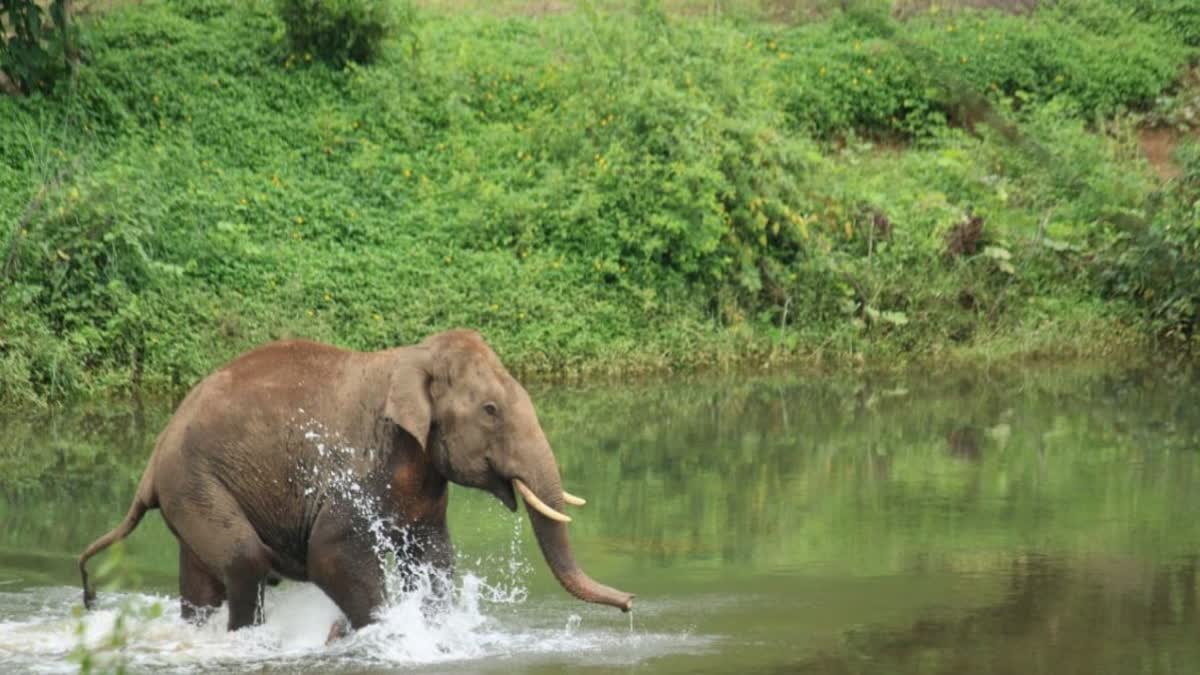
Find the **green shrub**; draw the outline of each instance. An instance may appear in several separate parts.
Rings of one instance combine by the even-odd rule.
[[[275,0],[275,9],[285,25],[287,40],[294,55],[311,55],[338,66],[350,61],[364,64],[378,57],[383,41],[391,35],[397,26],[391,0]]]
[[[1177,79],[1191,54],[1178,34],[1164,35],[1159,24],[1130,16],[1129,10],[1107,2],[1070,2],[1048,5],[1028,15],[1017,16],[993,11],[964,10],[947,14],[925,14],[898,24],[878,17],[869,22],[844,19],[800,25],[764,40],[763,47],[777,56],[776,69],[785,106],[796,127],[827,138],[852,130],[878,135],[920,136],[935,131],[948,119],[970,126],[982,119],[981,97],[994,102],[1006,97],[1039,104],[1056,98],[1070,101],[1084,120],[1111,115],[1122,109],[1145,107]]]
[[[1200,47],[1200,4],[1189,0],[1132,0],[1130,4],[1139,18],[1157,25],[1162,30],[1169,33],[1193,47]]]
[[[77,46],[77,30],[68,13],[66,0],[53,0],[48,3],[39,3],[32,0],[0,0],[0,70],[25,93],[51,89],[57,81],[71,72]]]
[[[1177,185],[1165,195],[1159,195],[1161,203],[1150,223],[1122,228],[1105,249],[1095,266],[1109,295],[1128,301],[1141,310],[1160,334],[1185,340],[1191,339],[1200,334],[1200,143],[1192,141],[1179,146],[1174,157],[1183,171]]]

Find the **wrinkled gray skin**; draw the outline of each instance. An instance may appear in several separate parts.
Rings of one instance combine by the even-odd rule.
[[[86,563],[91,556],[131,532],[148,509],[159,508],[180,549],[180,590],[184,616],[198,620],[227,600],[230,631],[261,620],[261,586],[281,577],[318,584],[356,629],[369,623],[384,598],[383,572],[361,509],[354,508],[341,478],[347,471],[393,526],[389,535],[408,561],[427,562],[449,570],[454,558],[446,522],[447,481],[491,492],[512,511],[518,507],[511,480],[520,478],[550,508],[563,512],[562,488],[556,462],[528,395],[477,333],[455,330],[430,337],[420,344],[367,354],[304,341],[274,342],[237,358],[199,383],[186,397],[158,439],[127,516],[119,526],[92,544],[79,559],[86,606],[94,599],[87,582]],[[567,591],[582,600],[630,609],[633,596],[594,582],[574,563],[564,525],[527,508],[537,540],[552,572]]]

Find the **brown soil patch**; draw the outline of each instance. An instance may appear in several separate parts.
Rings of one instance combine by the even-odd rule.
[[[532,17],[561,14],[574,11],[574,4],[566,0],[418,0],[417,4],[424,8],[442,12],[461,13],[481,13],[499,16],[528,16]]]
[[[904,18],[931,11],[935,6],[942,10],[952,10],[965,8],[982,9],[994,9],[1019,14],[1030,13],[1044,2],[1042,0],[894,0],[893,11],[895,15]]]
[[[1139,146],[1146,158],[1160,178],[1167,180],[1179,177],[1182,170],[1171,160],[1171,153],[1179,142],[1181,137],[1180,133],[1170,128],[1143,128],[1138,131]]]

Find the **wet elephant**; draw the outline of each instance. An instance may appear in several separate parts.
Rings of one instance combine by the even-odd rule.
[[[88,586],[86,563],[92,555],[131,533],[148,509],[158,508],[179,544],[179,583],[184,616],[196,619],[227,601],[229,630],[253,624],[260,618],[262,585],[277,577],[314,582],[335,602],[355,629],[369,623],[384,600],[384,573],[377,550],[378,522],[389,523],[386,534],[407,559],[449,569],[454,559],[446,519],[448,481],[488,491],[515,512],[519,493],[548,566],[565,589],[579,599],[630,610],[633,596],[593,581],[577,566],[568,543],[564,505],[583,502],[563,491],[556,462],[528,394],[476,332],[452,331],[429,337],[420,344],[371,353],[354,352],[307,341],[276,342],[244,354],[204,379],[187,395],[159,437],[123,523],[88,547],[79,560],[86,606],[95,598]]]

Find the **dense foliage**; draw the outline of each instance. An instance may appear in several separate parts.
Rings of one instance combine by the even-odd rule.
[[[1129,283],[1145,267],[1128,246],[1183,227],[1161,200],[1187,201],[1182,183],[1164,188],[1137,157],[1131,118],[1118,112],[1152,105],[1194,55],[1191,33],[1163,33],[1151,13],[1132,13],[1115,3],[1060,3],[1022,18],[990,12],[927,13],[899,24],[886,15],[850,14],[794,26],[719,17],[673,18],[651,3],[609,15],[592,10],[538,17],[426,12],[407,39],[385,42],[374,64],[334,67],[296,55],[273,3],[191,0],[118,7],[85,25],[86,60],[72,83],[44,96],[0,98],[0,213],[10,214],[0,232],[0,398],[11,401],[56,399],[116,386],[179,389],[237,351],[276,336],[301,335],[365,349],[413,341],[436,329],[465,325],[480,328],[518,371],[560,374],[702,365],[733,358],[839,357],[1055,352],[1107,348],[1131,334],[1123,325],[1152,314],[1158,327],[1194,319],[1196,309],[1144,310],[1148,281]],[[1182,275],[1169,282],[1184,296],[1196,287]]]
[[[1187,47],[1179,40],[1161,40],[1159,24],[1134,21],[1120,3],[1086,1],[1051,3],[1032,17],[992,12],[965,12],[944,16],[935,12],[918,15],[898,27],[885,19],[841,18],[788,30],[768,45],[780,53],[785,105],[796,125],[820,136],[843,134],[848,127],[872,134],[924,134],[942,128],[946,121],[973,124],[983,112],[979,98],[1013,97],[1024,106],[1056,99],[1070,104],[1085,120],[1149,103],[1178,78]]]

